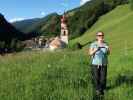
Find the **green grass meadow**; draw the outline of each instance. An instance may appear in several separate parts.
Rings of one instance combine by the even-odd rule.
[[[24,52],[17,54],[10,55],[6,55],[3,59],[3,57],[0,58],[0,98],[2,98],[2,100],[92,100],[93,94],[91,80],[91,75],[89,63],[89,58],[85,50],[81,50],[83,51],[68,52],[70,51],[54,52]],[[118,56],[112,54],[109,58],[110,63],[108,67],[108,78],[107,87],[108,87],[105,94],[105,100],[132,100],[133,96],[133,74],[132,76],[133,68],[132,70],[133,61],[132,63],[133,57],[133,52],[128,52],[128,55],[124,55]]]
[[[38,52],[27,53],[29,52],[25,53],[22,53],[14,55],[10,55],[3,57],[0,58],[0,84],[1,82],[0,89],[0,98],[2,98],[2,100],[76,100],[80,99],[91,98],[92,89],[90,85],[90,80],[88,72],[88,60],[86,55],[85,57],[82,53],[78,52],[72,52],[74,53],[66,52],[53,52],[55,53],[49,52]]]
[[[88,49],[86,45],[82,50],[72,51],[70,50],[66,50],[51,52],[36,51],[16,53],[3,56],[0,56],[0,100],[92,100],[93,96],[93,90],[91,82],[91,70],[89,64],[89,57],[87,54]],[[97,23],[81,37],[74,40],[70,41],[70,45],[72,45],[78,41],[83,44],[93,40],[96,32],[100,30],[104,31],[107,39],[111,47],[111,53],[109,57],[108,75],[107,80],[107,89],[103,100],[132,100],[133,96],[133,43],[132,39],[133,35],[133,28],[132,30],[133,22],[133,12],[129,9],[129,5],[125,5],[123,6],[119,6],[109,13],[101,17]]]

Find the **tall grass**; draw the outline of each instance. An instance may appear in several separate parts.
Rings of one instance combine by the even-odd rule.
[[[76,100],[80,99],[91,98],[92,97],[91,90],[89,74],[87,57],[86,57],[79,52],[69,53],[71,52],[60,52],[52,53],[46,52],[48,53],[38,52],[33,52],[31,53],[23,53],[15,55],[11,55],[3,57],[0,58],[0,98],[2,98],[2,100]]]
[[[93,96],[93,91],[91,82],[91,78],[89,62],[89,58],[86,53],[86,52],[82,50],[83,51],[68,52],[70,51],[56,52],[25,52],[13,55],[6,55],[5,57],[1,57],[0,60],[0,96],[1,100],[92,100]],[[132,88],[133,82],[133,74],[132,76],[133,68],[132,70],[133,61],[132,63],[133,57],[133,52],[129,52],[131,56],[127,55],[126,59],[124,55],[118,56],[117,56],[113,54],[110,56],[110,63],[108,69],[108,80],[107,85],[108,87],[105,94],[105,100],[132,100],[133,96],[133,86]]]

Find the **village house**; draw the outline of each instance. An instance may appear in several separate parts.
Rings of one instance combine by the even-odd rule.
[[[68,38],[69,33],[67,23],[67,19],[65,13],[63,13],[65,14],[61,16],[61,31],[60,36],[53,37],[49,38],[49,39],[43,36],[38,36],[40,37],[33,38],[30,40],[26,40],[24,43],[26,44],[26,48],[37,49],[38,51],[39,48],[43,49],[41,48],[46,49],[48,49],[53,51],[53,50],[65,48],[68,44],[68,42],[69,36]]]

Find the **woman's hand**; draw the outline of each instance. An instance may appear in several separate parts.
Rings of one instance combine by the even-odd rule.
[[[97,51],[98,51],[98,48],[91,48],[90,47],[89,52],[90,57],[92,55]]]

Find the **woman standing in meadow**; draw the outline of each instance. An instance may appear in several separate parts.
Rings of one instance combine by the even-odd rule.
[[[104,91],[106,88],[107,72],[108,60],[108,56],[110,52],[109,46],[107,44],[104,40],[104,33],[102,32],[97,32],[96,35],[96,41],[95,41],[92,43],[91,44],[89,48],[89,54],[91,57],[91,61],[92,75],[92,79],[93,85],[97,96],[98,95],[104,95]]]

